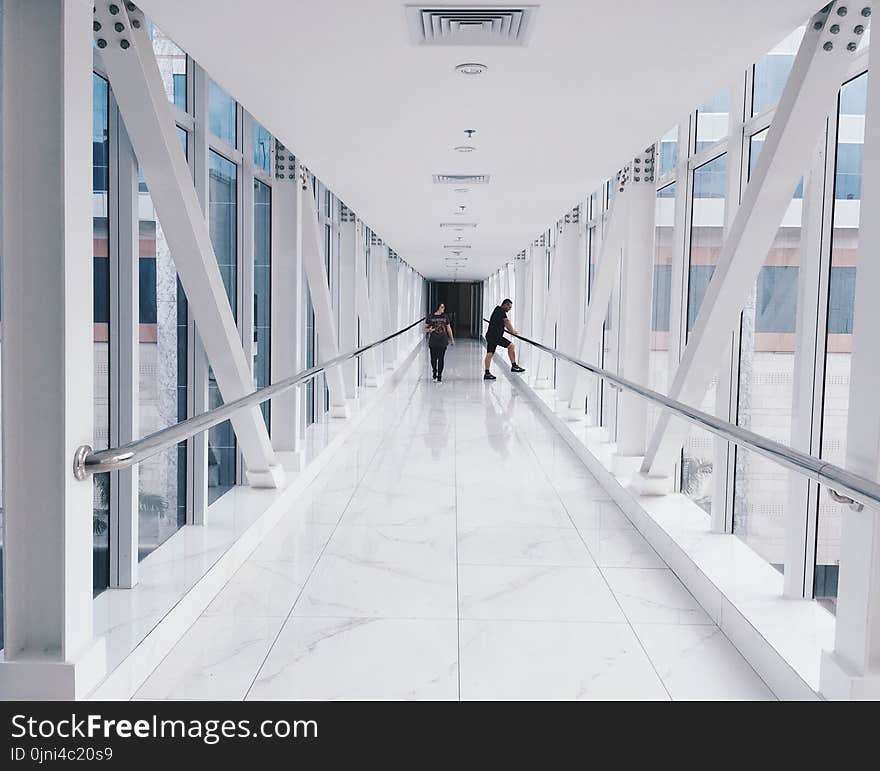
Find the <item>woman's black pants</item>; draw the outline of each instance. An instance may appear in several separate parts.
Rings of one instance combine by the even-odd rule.
[[[433,374],[442,375],[446,350],[446,346],[437,346],[429,345],[430,357]]]

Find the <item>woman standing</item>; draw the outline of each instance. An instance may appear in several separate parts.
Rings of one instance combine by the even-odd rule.
[[[454,338],[444,304],[440,303],[435,313],[428,316],[425,329],[428,334],[428,340],[433,377],[438,382],[442,382],[442,374],[444,366],[444,361],[447,345],[451,342],[454,346]]]

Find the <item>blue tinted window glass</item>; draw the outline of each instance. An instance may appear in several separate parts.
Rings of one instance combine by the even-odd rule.
[[[840,142],[837,148],[837,162],[835,178],[835,198],[842,200],[861,200],[861,195],[863,150],[865,145],[858,143],[846,143]]]
[[[855,267],[832,267],[829,297],[828,322],[828,332],[834,334],[852,334],[856,271]]]
[[[764,266],[760,271],[757,284],[755,324],[755,331],[761,333],[791,333],[795,332],[797,293],[798,266]]]
[[[235,100],[211,79],[209,83],[209,126],[211,133],[231,146],[236,147],[237,127],[237,112]]]
[[[867,78],[863,76],[859,76],[845,84],[840,90],[839,110],[840,114],[851,115],[865,115],[866,111],[866,96]]]
[[[187,107],[186,88],[186,73],[175,73],[173,76],[173,101],[176,106],[185,111]]]
[[[753,114],[758,114],[772,107],[778,102],[786,83],[795,57],[790,54],[766,54],[754,65],[753,106]]]
[[[254,137],[254,163],[256,167],[261,169],[267,173],[270,173],[271,163],[271,146],[272,138],[270,133],[260,125],[256,123]]]
[[[652,331],[669,331],[670,325],[671,290],[671,265],[663,264],[654,264],[652,314]]]

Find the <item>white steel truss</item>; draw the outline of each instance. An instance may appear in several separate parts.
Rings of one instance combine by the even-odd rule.
[[[846,43],[846,38],[830,31],[833,25],[825,23],[837,4],[830,4],[809,22],[766,139],[724,243],[713,275],[669,390],[669,397],[697,405],[705,394],[719,364],[719,352],[723,351],[758,274],[798,182],[809,163],[810,155],[819,137],[826,106],[833,101],[853,56]],[[682,421],[671,421],[668,412],[660,415],[641,467],[642,476],[668,476],[689,430]]]
[[[160,218],[202,343],[224,399],[230,401],[253,391],[252,376],[225,290],[207,224],[179,140],[172,111],[166,95],[147,30],[146,20],[141,12],[120,5],[120,16],[110,16],[108,12],[98,14],[109,29],[125,13],[127,48],[113,38],[101,56],[155,207]],[[261,411],[256,406],[233,417],[232,422],[247,468],[248,480],[252,486],[277,487],[283,478],[283,471],[275,456]]]

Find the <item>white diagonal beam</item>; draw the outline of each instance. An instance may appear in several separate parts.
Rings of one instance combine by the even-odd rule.
[[[586,318],[581,332],[576,355],[582,360],[598,364],[598,353],[602,330],[619,270],[624,242],[627,199],[627,188],[625,184],[621,187],[621,177],[614,182],[619,186],[612,200],[605,232],[601,245],[592,284]],[[568,396],[571,418],[583,419],[590,375],[579,370],[571,392]],[[598,426],[600,418],[595,405],[590,405],[591,416]]]
[[[339,355],[338,338],[324,257],[324,234],[318,219],[316,204],[311,184],[307,183],[307,174],[303,174],[302,183],[303,209],[303,266],[307,280],[314,313],[320,354],[321,359],[334,358]],[[337,366],[325,371],[330,403],[330,417],[345,418],[348,414],[342,372]]]
[[[371,342],[379,337],[373,318],[372,308],[369,298],[367,268],[364,235],[364,225],[359,219],[356,223],[355,254],[355,286],[357,313],[360,321],[361,341],[366,342]],[[381,370],[377,357],[376,349],[370,349],[362,358],[362,365],[364,369],[364,384],[368,387],[378,387],[381,376]]]
[[[350,351],[358,347],[358,321],[356,295],[356,249],[357,231],[354,213],[343,204],[340,204],[338,290],[339,346],[342,351]],[[355,398],[357,391],[357,362],[353,359],[340,365],[345,391],[346,398]]]
[[[739,315],[755,282],[797,185],[810,161],[810,155],[820,135],[828,105],[832,104],[852,60],[858,37],[853,31],[854,25],[867,23],[867,19],[855,13],[845,17],[836,13],[841,3],[832,3],[810,20],[761,152],[721,250],[716,268],[669,391],[670,398],[692,404],[701,402],[717,369],[719,354],[727,344],[729,335],[739,322]],[[659,418],[640,470],[644,476],[665,476],[669,474],[688,432],[688,423],[670,420],[669,412],[663,412]],[[831,31],[834,25],[840,25],[837,34]],[[859,7],[871,7],[866,1]]]
[[[880,478],[880,360],[877,355],[877,331],[880,326],[880,261],[877,256],[880,245],[880,219],[876,216],[880,202],[880,81],[877,70],[871,70],[868,77],[864,142],[863,181],[860,214],[856,287],[855,291],[846,447],[846,467],[850,472],[874,480]],[[880,519],[876,508],[859,511],[846,510],[841,514],[842,524],[839,559],[840,569],[833,652],[823,652],[820,674],[820,690],[827,699],[880,700]]]
[[[585,262],[583,258],[582,241],[580,237],[580,208],[576,207],[562,219],[558,241],[557,260],[562,277],[558,317],[557,348],[565,352],[573,352],[577,347],[583,315],[585,282],[584,278]],[[558,367],[557,384],[557,392],[566,397],[572,392],[579,369],[568,363],[560,362]]]
[[[538,341],[550,346],[554,346],[553,331],[559,318],[560,300],[565,277],[561,244],[557,243],[557,247],[553,251],[550,272],[550,287],[544,308],[543,317],[540,328],[541,334]],[[551,374],[553,363],[553,358],[547,354],[538,357],[534,383],[534,388],[551,388]]]
[[[181,145],[171,107],[166,94],[142,13],[125,9],[125,4],[119,3],[119,14],[111,16],[102,5],[95,17],[103,26],[96,35],[107,44],[101,51],[101,57],[168,243],[195,322],[222,395],[227,403],[253,391],[252,376],[225,290],[205,219]],[[237,413],[232,422],[248,471],[248,480],[253,486],[276,487],[283,478],[283,471],[277,462],[260,409],[255,407]],[[121,34],[112,30],[116,22],[125,25]]]

